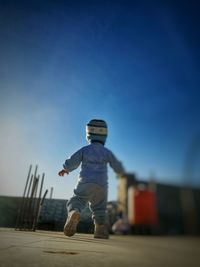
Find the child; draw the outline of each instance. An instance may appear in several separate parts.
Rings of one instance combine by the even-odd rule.
[[[72,155],[69,159],[67,159],[63,165],[64,169],[59,172],[59,176],[64,176],[67,172],[67,174],[75,169],[81,164],[81,169],[79,175],[77,186],[74,190],[74,194],[67,204],[68,216],[64,228],[64,234],[67,236],[73,236],[76,232],[77,225],[80,219],[80,213],[88,202],[92,213],[92,217],[95,225],[94,238],[103,238],[108,239],[109,235],[106,223],[106,216],[107,194],[108,185],[107,166],[108,162],[117,175],[121,175],[125,172],[121,162],[119,162],[111,151],[104,147],[107,136],[107,125],[105,121],[101,120],[93,119],[86,125],[86,135],[89,145],[85,146]]]

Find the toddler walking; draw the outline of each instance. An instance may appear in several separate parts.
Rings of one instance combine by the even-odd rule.
[[[72,236],[76,233],[76,229],[80,218],[80,214],[83,208],[89,203],[89,207],[92,213],[92,217],[95,226],[94,231],[94,238],[102,238],[107,239],[109,238],[109,234],[106,223],[106,210],[107,200],[108,184],[107,165],[108,163],[117,175],[121,175],[125,172],[123,166],[113,153],[104,146],[107,138],[108,131],[106,122],[103,120],[92,119],[86,126],[86,137],[89,145],[83,147],[76,152],[68,159],[67,159],[63,165],[63,169],[59,172],[59,176],[63,176],[77,168],[78,168],[81,163],[81,169],[78,178],[78,182],[74,190],[74,193],[67,203],[68,216],[64,228],[64,234],[67,236]]]

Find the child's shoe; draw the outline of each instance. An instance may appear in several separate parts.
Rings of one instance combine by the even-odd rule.
[[[69,237],[74,235],[76,233],[76,229],[78,224],[80,220],[80,213],[78,211],[74,210],[70,212],[69,212],[66,222],[64,226],[64,234]]]
[[[94,237],[94,238],[107,239],[109,238],[109,234],[108,229],[106,225],[103,225],[95,224]]]

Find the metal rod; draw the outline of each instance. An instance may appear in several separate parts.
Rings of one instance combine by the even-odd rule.
[[[41,205],[43,205],[45,198],[48,192],[47,188],[46,190],[41,201]]]
[[[46,190],[40,202],[38,213],[37,215],[36,226],[37,227],[39,219],[39,218],[43,204],[46,196],[48,192],[48,190]]]
[[[50,194],[50,199],[52,199],[53,193],[53,187],[51,187]]]
[[[33,225],[33,231],[35,231],[37,226],[38,218],[38,217],[40,206],[41,199],[43,186],[45,174],[44,172],[42,175],[42,178],[40,188],[39,196],[38,198],[36,210],[36,214]]]
[[[38,180],[37,177],[34,177],[34,179],[31,193],[29,201],[29,203],[27,211],[27,229],[31,229],[32,227],[32,222],[31,224],[32,216],[32,211],[33,199],[37,185]]]
[[[21,198],[20,208],[18,209],[18,213],[16,223],[15,230],[19,227],[19,223],[20,223],[21,216],[23,212],[25,202],[25,198],[26,192],[28,185],[30,177],[32,166],[33,165],[30,165],[27,177],[25,186],[22,199]]]
[[[21,230],[25,228],[26,220],[26,212],[29,201],[29,195],[31,187],[33,180],[33,175],[31,175],[31,178],[28,186],[28,190],[24,201],[24,204],[21,217],[20,219],[20,223],[19,228]]]
[[[32,230],[33,230],[35,218],[36,216],[37,200],[37,193],[40,177],[40,175],[38,175],[38,177],[36,181],[36,185],[34,194],[33,198],[32,209],[31,207],[31,212],[30,216],[31,214],[31,219],[30,221]]]
[[[31,229],[33,229],[33,225],[35,218],[36,207],[37,199],[37,193],[38,187],[40,176],[39,174],[36,181],[36,184],[33,198],[31,210],[31,214],[29,215],[31,215],[31,219],[30,221],[31,225]]]
[[[36,178],[38,167],[38,165],[36,165],[34,174],[34,178]]]

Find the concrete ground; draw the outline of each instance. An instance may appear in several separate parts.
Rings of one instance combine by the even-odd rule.
[[[76,267],[125,267],[175,267],[200,267],[200,237],[186,237],[180,236],[176,237],[158,236],[111,236],[109,240],[102,240],[94,239],[93,235],[83,234],[77,234],[70,238],[66,237],[60,232],[41,231],[31,232],[16,231],[12,229],[0,228],[0,267],[30,267],[44,266],[53,267],[57,266]]]

